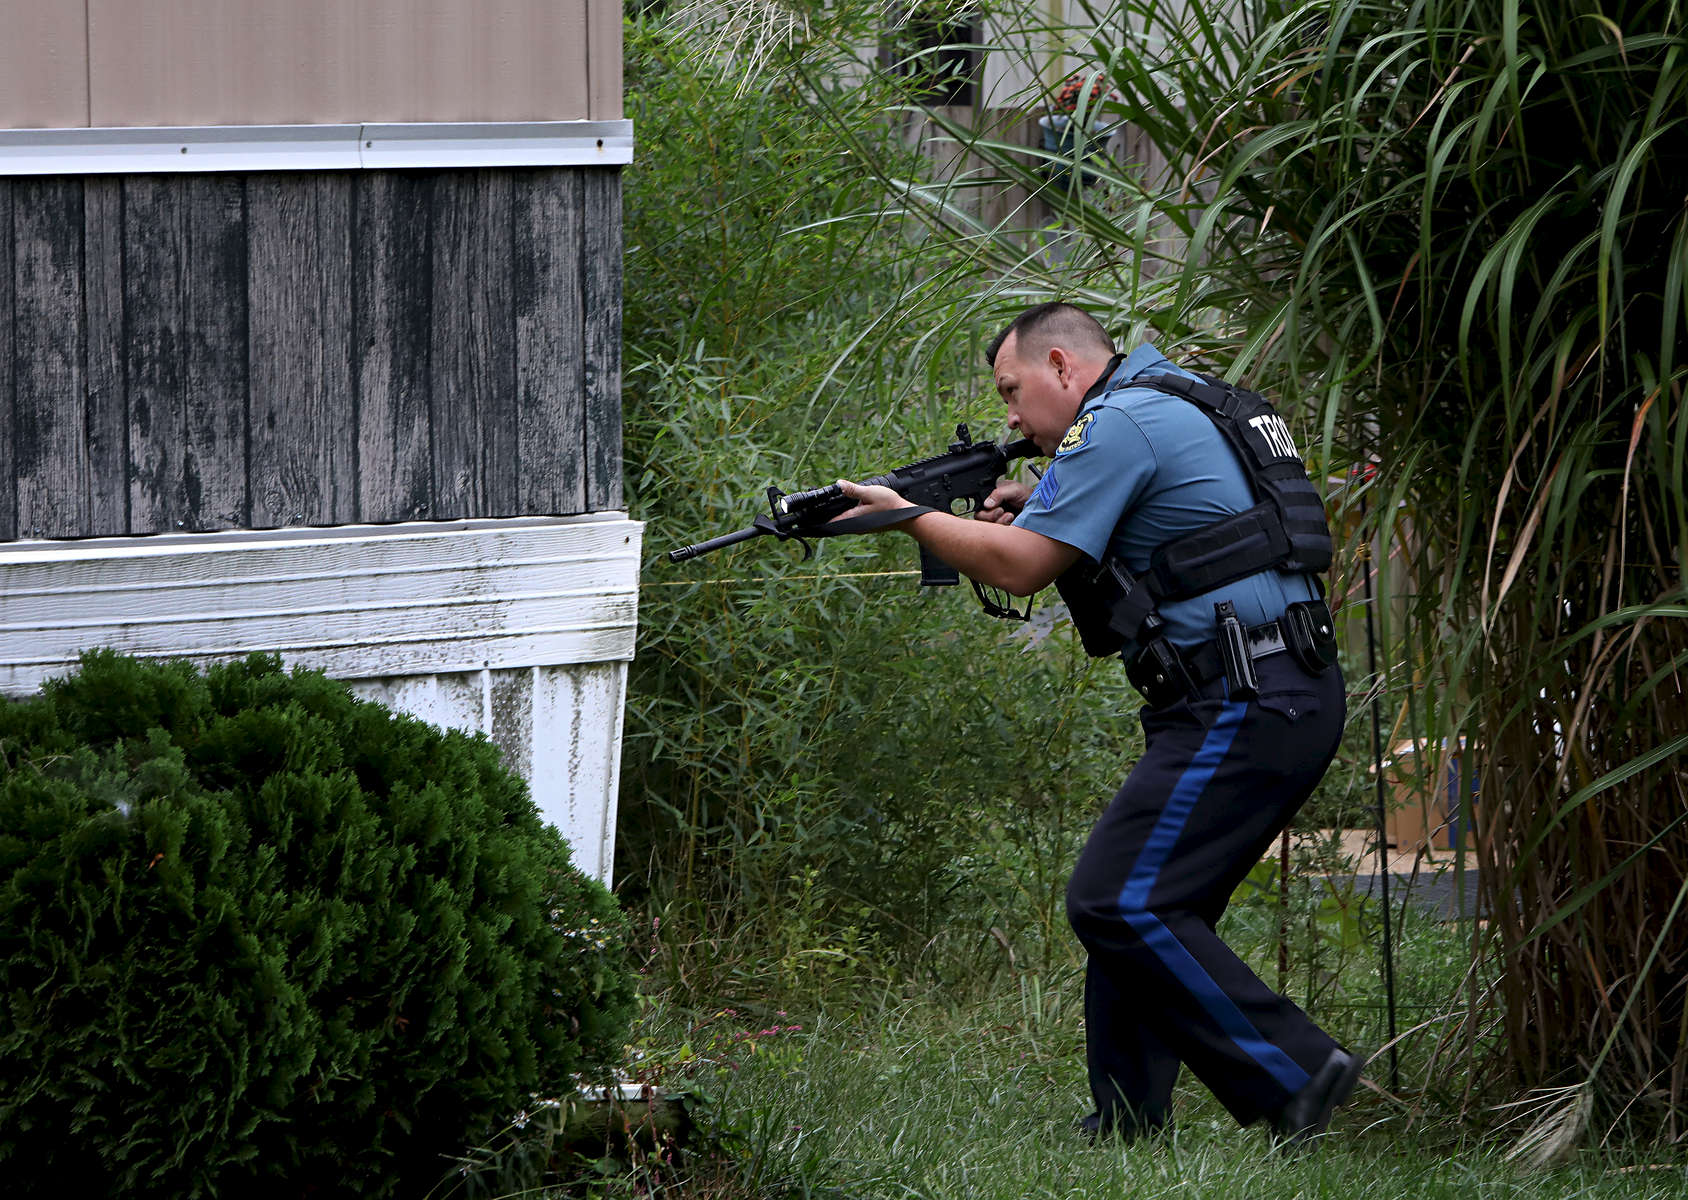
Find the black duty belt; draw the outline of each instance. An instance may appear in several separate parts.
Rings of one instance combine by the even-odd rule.
[[[1257,695],[1258,679],[1252,663],[1285,651],[1307,673],[1316,678],[1338,663],[1338,652],[1333,619],[1323,599],[1291,603],[1281,618],[1252,627],[1242,627],[1230,602],[1215,604],[1218,637],[1190,648],[1175,647],[1164,635],[1164,629],[1144,643],[1127,663],[1127,676],[1151,706],[1159,708],[1193,696],[1214,679],[1227,676],[1232,698],[1245,699]]]
[[[1219,644],[1215,639],[1190,648],[1178,648],[1186,670],[1198,688],[1225,673],[1225,665]],[[1250,659],[1257,660],[1288,650],[1288,646],[1281,633],[1279,622],[1274,620],[1245,629]]]
[[[1150,705],[1159,708],[1191,696],[1212,680],[1227,674],[1225,655],[1217,638],[1192,647],[1177,647],[1163,638],[1142,647],[1127,663],[1128,677]],[[1290,649],[1276,620],[1243,629],[1249,660],[1256,661]]]

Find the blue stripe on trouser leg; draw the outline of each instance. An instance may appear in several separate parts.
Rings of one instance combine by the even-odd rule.
[[[1308,1083],[1308,1074],[1284,1052],[1265,1039],[1205,969],[1147,907],[1149,895],[1195,805],[1228,752],[1247,713],[1246,701],[1228,702],[1175,785],[1117,900],[1122,917],[1224,1032],[1245,1053],[1270,1074],[1291,1095]]]

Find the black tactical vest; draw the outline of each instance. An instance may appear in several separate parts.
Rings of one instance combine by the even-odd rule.
[[[1095,656],[1118,654],[1128,640],[1140,642],[1143,625],[1160,601],[1186,599],[1267,569],[1319,575],[1332,563],[1332,546],[1322,499],[1309,478],[1284,420],[1263,396],[1205,376],[1198,381],[1172,374],[1140,375],[1125,386],[1149,388],[1190,401],[1208,417],[1234,450],[1258,502],[1252,508],[1219,520],[1157,547],[1143,576],[1134,576],[1110,553],[1098,567],[1082,559],[1055,581],[1088,653]]]

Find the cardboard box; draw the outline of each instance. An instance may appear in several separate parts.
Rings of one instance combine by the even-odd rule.
[[[1386,802],[1385,830],[1390,848],[1412,853],[1425,848],[1451,851],[1475,834],[1475,812],[1479,784],[1473,772],[1469,779],[1469,803],[1460,804],[1461,778],[1467,772],[1461,757],[1464,745],[1449,758],[1440,785],[1427,795],[1418,761],[1421,745],[1409,741],[1397,744],[1383,764]],[[1445,751],[1438,745],[1435,756],[1440,759]]]

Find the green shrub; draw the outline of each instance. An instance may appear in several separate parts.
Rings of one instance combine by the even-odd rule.
[[[0,708],[0,1175],[19,1193],[158,1195],[418,1195],[445,1173],[448,1158],[497,1130],[539,1090],[570,1088],[573,1073],[603,1070],[619,1051],[632,1006],[621,918],[607,891],[572,868],[566,847],[486,740],[442,731],[352,696],[319,673],[287,673],[262,655],[200,675],[187,663],[149,664],[100,651],[84,657],[80,674],[48,684],[40,697]]]

